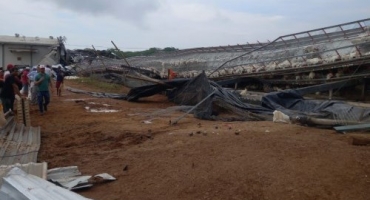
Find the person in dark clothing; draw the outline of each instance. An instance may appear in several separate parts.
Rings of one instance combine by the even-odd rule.
[[[7,67],[7,71],[5,71],[3,75],[4,80],[5,82],[5,80],[9,75],[10,77],[11,72],[10,71],[15,68],[15,66],[11,64],[8,64]],[[22,87],[22,82],[20,80],[19,75],[18,73],[15,77],[16,84],[18,85],[19,89],[23,88]]]
[[[16,94],[20,96],[21,98],[21,96],[18,85],[17,84],[16,78],[18,75],[18,70],[15,68],[9,69],[10,75],[6,78],[1,91],[0,96],[3,106],[3,112],[5,113],[9,111],[9,110],[14,111],[13,106],[14,106],[15,96]]]
[[[4,71],[2,70],[0,70],[0,92],[1,94],[1,90],[4,84]]]

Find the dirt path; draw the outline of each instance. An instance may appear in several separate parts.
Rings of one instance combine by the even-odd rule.
[[[110,173],[119,180],[113,182],[99,185],[79,193],[87,197],[100,200],[109,199],[162,199],[270,199],[370,199],[370,146],[351,146],[351,135],[337,134],[333,131],[294,125],[278,124],[270,122],[234,122],[230,123],[198,120],[189,115],[174,126],[169,126],[169,122],[183,113],[177,112],[153,119],[151,125],[142,122],[148,119],[143,115],[173,106],[165,97],[159,95],[144,99],[138,103],[99,98],[64,91],[64,97],[52,97],[50,108],[44,116],[39,116],[36,106],[32,106],[31,114],[33,126],[41,125],[42,129],[42,144],[38,160],[48,162],[50,168],[77,165],[83,173],[92,175],[105,172]],[[101,113],[87,112],[85,107],[96,108],[107,108],[120,111],[112,113]],[[67,81],[67,85],[93,91],[97,89]]]

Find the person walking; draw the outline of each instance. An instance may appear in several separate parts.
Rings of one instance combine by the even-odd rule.
[[[40,68],[40,73],[36,76],[35,81],[35,85],[37,86],[38,90],[37,98],[38,102],[39,110],[41,115],[42,115],[48,110],[47,107],[50,101],[49,84],[51,89],[52,89],[52,84],[51,77],[47,74],[45,72],[45,68],[46,67],[42,66]]]
[[[62,87],[61,87],[64,83],[64,74],[62,70],[61,71],[61,67],[59,67],[57,71],[56,79],[56,83],[57,95],[58,96],[60,97],[62,92]]]
[[[14,111],[13,106],[14,108],[15,95],[19,95],[21,98],[22,96],[20,93],[19,88],[16,81],[16,77],[18,76],[18,71],[15,67],[8,69],[10,74],[8,75],[7,76],[0,94],[1,99],[3,106],[3,112],[5,113],[9,111],[10,109],[12,112]]]
[[[29,80],[30,90],[29,88],[29,93],[27,98],[31,101],[32,104],[38,104],[37,97],[37,86],[35,86],[35,80],[36,76],[40,73],[40,66],[36,66],[38,67],[33,67],[31,72],[27,75]]]

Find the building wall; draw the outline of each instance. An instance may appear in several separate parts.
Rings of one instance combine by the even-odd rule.
[[[33,66],[39,63],[40,60],[53,49],[49,46],[40,46],[20,45],[4,44],[2,49],[4,51],[1,55],[0,53],[1,59],[1,65],[4,67],[9,64],[18,65],[26,65]],[[31,51],[20,52],[10,51],[13,49],[30,49],[35,50],[35,52]]]
[[[4,44],[1,44],[0,42],[0,68],[6,67],[4,65],[4,60],[3,62],[4,57],[3,54],[3,50]]]

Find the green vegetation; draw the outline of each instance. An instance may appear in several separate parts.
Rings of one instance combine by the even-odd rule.
[[[98,51],[99,55],[106,57],[121,59],[124,57],[126,58],[140,56],[149,56],[160,53],[168,53],[173,52],[179,50],[173,47],[167,47],[163,49],[153,47],[147,50],[141,51],[134,51],[136,52],[130,51],[119,51],[115,49],[111,48],[110,48],[106,50]]]
[[[81,78],[68,80],[70,82],[72,82],[78,85],[83,86],[89,87],[91,89],[96,89],[97,92],[118,93],[121,89],[122,91],[123,86],[118,84],[110,83],[102,81],[92,77],[79,77]]]
[[[173,47],[167,47],[163,49],[153,47],[147,50],[141,51],[134,51],[136,52],[130,51],[122,51],[111,48],[104,50],[95,50],[91,48],[79,49],[75,49],[73,54],[79,55],[78,54],[92,58],[96,57],[97,55],[108,58],[116,59],[120,59],[133,57],[142,56],[152,56],[158,54],[163,54],[170,53],[180,50]],[[73,62],[70,56],[68,60],[68,62],[73,63]]]

